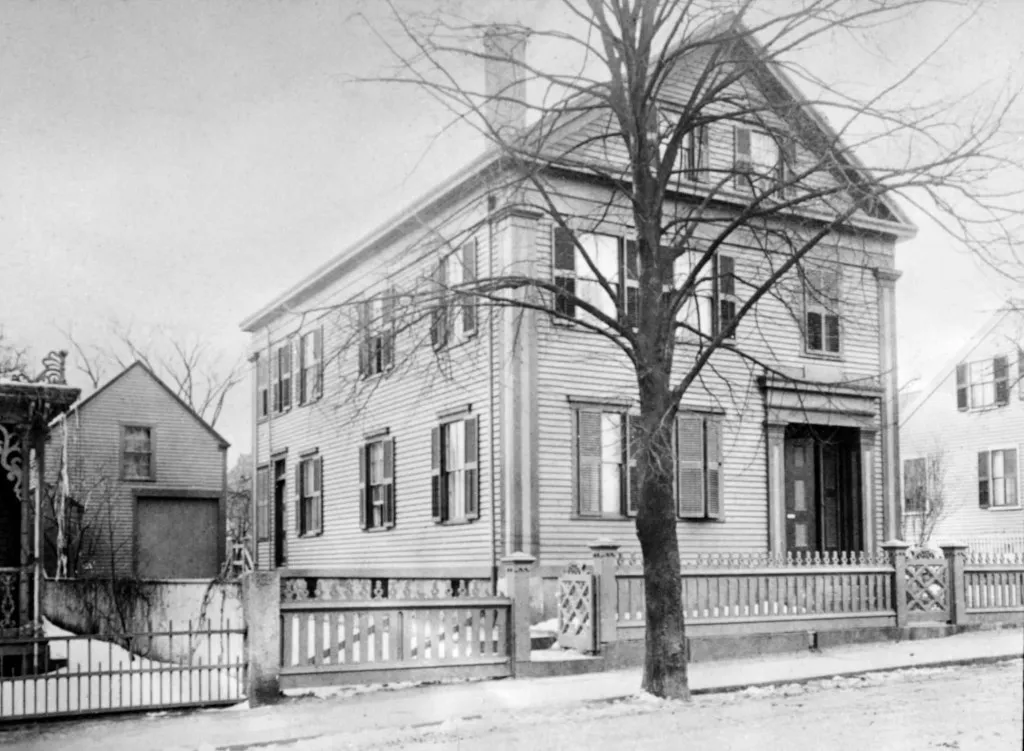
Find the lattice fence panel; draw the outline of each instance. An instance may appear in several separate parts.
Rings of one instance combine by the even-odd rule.
[[[913,620],[924,620],[947,621],[949,616],[949,591],[948,566],[945,559],[917,559],[906,561],[906,590],[908,617]]]
[[[558,604],[558,641],[560,646],[586,652],[596,651],[596,621],[594,587],[594,576],[588,573],[562,574],[559,579]]]

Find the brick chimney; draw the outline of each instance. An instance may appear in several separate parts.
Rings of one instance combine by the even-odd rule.
[[[485,75],[485,92],[488,98],[484,108],[484,113],[492,128],[502,137],[510,137],[521,131],[526,125],[526,88],[524,74],[521,64],[525,58],[527,35],[521,27],[496,24],[487,28],[484,33]]]

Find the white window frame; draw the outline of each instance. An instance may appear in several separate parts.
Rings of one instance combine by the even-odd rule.
[[[321,398],[323,391],[323,327],[318,327],[302,335],[298,340],[299,362],[299,395],[298,404],[305,405],[316,401]]]
[[[147,425],[131,423],[121,424],[121,461],[120,478],[127,482],[153,482],[156,478],[155,432],[151,425]],[[146,431],[148,451],[128,451],[128,431]],[[128,458],[137,456],[148,456],[149,473],[143,476],[128,472]]]
[[[1021,508],[1021,478],[1020,455],[1017,446],[1009,445],[1001,445],[981,450],[977,454],[987,454],[988,468],[988,474],[986,480],[988,484],[988,502],[987,506],[981,506],[980,501],[981,492],[980,487],[981,480],[980,473],[977,479],[978,483],[978,502],[980,507],[986,510],[1012,510]],[[1002,454],[1013,451],[1015,466],[1014,474],[1008,476],[1005,471],[1005,458],[1003,459],[1004,465],[1004,470],[1000,478],[1003,483],[1002,488],[1004,499],[1006,494],[1006,480],[1013,479],[1014,500],[1012,504],[1005,503],[999,504],[995,503],[995,466],[994,453]],[[980,467],[980,458],[978,463]]]
[[[315,453],[310,455],[300,457],[298,467],[298,476],[297,501],[299,505],[298,512],[298,533],[300,537],[310,537],[319,535],[323,532],[322,473],[322,463],[320,455]]]
[[[801,277],[803,303],[802,332],[804,353],[811,356],[838,359],[843,358],[845,334],[841,310],[842,304],[842,270],[838,264],[830,265],[817,264],[806,267]],[[820,347],[811,346],[811,315],[817,315],[820,322]],[[834,297],[828,299],[823,276],[828,275],[834,277]],[[829,327],[829,319],[833,319],[836,329],[837,346],[834,350],[830,346]]]

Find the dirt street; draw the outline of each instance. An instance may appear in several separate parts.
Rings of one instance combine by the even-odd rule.
[[[1024,747],[1024,701],[1022,660],[997,664],[935,669],[913,669],[728,694],[699,696],[686,706],[646,698],[587,704],[571,711],[539,712],[473,719],[383,734],[329,734],[282,746],[262,745],[260,749],[316,750],[390,748],[482,750],[523,749],[538,751],[549,749],[670,749],[715,750],[742,749],[802,751],[861,751],[865,749],[973,749],[1017,751]]]

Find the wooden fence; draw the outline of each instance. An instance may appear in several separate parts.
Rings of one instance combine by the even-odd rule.
[[[722,636],[907,626],[922,622],[962,626],[998,621],[1024,621],[1024,556],[972,554],[961,545],[944,545],[942,557],[907,558],[907,544],[894,541],[876,556],[861,553],[802,556],[735,555],[707,556],[683,565],[680,584],[688,637]],[[593,562],[571,564],[564,578],[578,588],[589,579],[596,596],[593,618],[582,619],[578,608],[560,607],[561,641],[565,647],[592,644],[598,652],[602,643],[644,639],[646,609],[642,563],[638,554],[615,554],[616,546],[598,542],[593,545]],[[581,623],[593,629],[592,634],[579,634]]]

